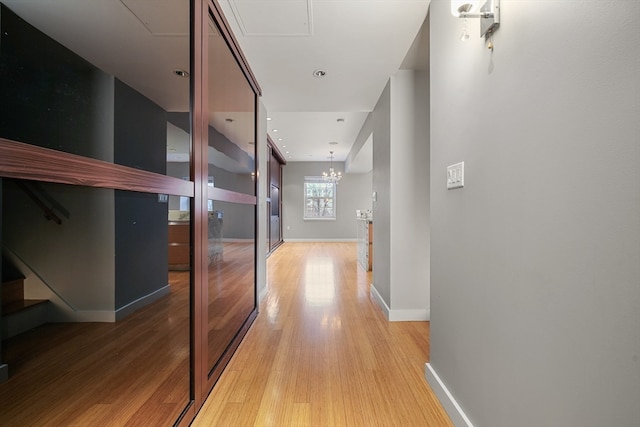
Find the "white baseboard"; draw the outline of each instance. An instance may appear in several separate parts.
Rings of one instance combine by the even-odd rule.
[[[430,321],[430,309],[409,309],[395,310],[390,308],[378,292],[373,283],[370,285],[370,295],[380,307],[388,321],[392,322],[397,321]]]
[[[103,323],[113,323],[120,320],[139,309],[154,302],[170,293],[170,284],[159,289],[124,306],[117,310],[73,310],[58,302],[58,299],[52,298],[53,305],[50,309],[50,313],[49,321],[55,323],[67,322],[78,323],[92,322]]]
[[[259,291],[258,298],[258,306],[262,300],[265,298],[268,292],[268,288],[266,285]]]
[[[117,310],[80,310],[74,311],[58,306],[52,307],[52,315],[50,319],[51,322],[68,322],[83,323],[88,322],[109,323],[113,323],[125,317],[139,309],[149,304],[170,293],[170,284],[159,289],[124,306]]]
[[[389,314],[389,321],[430,321],[430,309],[409,309],[407,310],[391,310]]]
[[[294,243],[321,243],[328,242],[326,243],[349,242],[358,242],[357,238],[349,239],[344,238],[338,239],[320,239],[316,238],[310,239],[296,239],[287,238],[283,239],[286,244],[287,242]]]
[[[66,311],[56,314],[52,320],[50,321],[59,323],[61,322],[84,323],[88,322],[107,323],[114,323],[116,320],[116,312],[107,310],[80,310],[78,311]]]
[[[388,321],[389,317],[390,309],[375,287],[373,283],[371,283],[370,288],[370,295],[382,310]]]
[[[425,363],[425,378],[438,398],[451,420],[456,427],[473,427],[473,425],[455,399],[451,394],[436,372],[433,368],[430,363]]]
[[[169,284],[149,294],[137,299],[122,307],[115,311],[115,321],[120,320],[132,313],[145,306],[169,294],[170,292],[170,286]]]

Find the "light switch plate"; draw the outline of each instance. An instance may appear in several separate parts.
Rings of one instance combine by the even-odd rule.
[[[447,169],[447,190],[455,189],[464,187],[464,161],[456,164],[448,166]]]

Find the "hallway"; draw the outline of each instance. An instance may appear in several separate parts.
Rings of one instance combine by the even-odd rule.
[[[356,243],[285,243],[267,259],[269,292],[260,305],[259,315],[194,422],[193,426],[319,426],[426,426],[443,427],[452,425],[424,379],[424,363],[429,360],[429,324],[425,322],[387,322],[378,306],[369,298],[370,275],[357,265]]]

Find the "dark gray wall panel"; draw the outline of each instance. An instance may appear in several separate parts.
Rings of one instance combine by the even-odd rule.
[[[158,203],[158,196],[154,194],[148,194],[120,191],[116,191],[115,198],[115,309],[117,310],[168,285],[168,220],[167,203]]]

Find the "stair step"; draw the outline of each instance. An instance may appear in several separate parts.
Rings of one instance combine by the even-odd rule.
[[[37,305],[44,304],[48,302],[49,300],[36,299],[38,300],[25,300],[15,301],[11,303],[7,304],[3,303],[2,310],[2,316],[4,317],[28,309]]]
[[[17,303],[13,303],[7,308],[6,313],[4,306],[0,326],[0,336],[2,340],[8,339],[40,326],[48,322],[50,305],[48,300],[26,300]]]
[[[2,283],[2,301],[3,313],[7,306],[24,300],[24,279],[20,278],[6,281]]]

